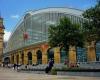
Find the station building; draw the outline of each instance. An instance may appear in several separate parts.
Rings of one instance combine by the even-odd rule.
[[[3,43],[4,39],[3,41],[4,34],[4,30],[5,28],[3,24],[3,19],[0,15],[0,65],[2,63],[2,59],[3,51]]]
[[[43,9],[34,11],[30,11],[26,12],[24,16],[22,18],[18,23],[12,33],[7,43],[7,45],[5,49],[4,50],[3,58],[3,62],[7,62],[12,64],[16,63],[17,64],[47,64],[50,58],[54,59],[54,63],[63,63],[65,59],[70,59],[68,60],[71,62],[77,63],[75,62],[85,62],[96,61],[96,60],[100,61],[100,47],[99,49],[100,44],[98,43],[97,45],[96,52],[93,52],[92,48],[91,51],[91,55],[86,48],[79,48],[78,46],[76,53],[73,50],[70,54],[67,50],[66,52],[64,48],[57,47],[51,48],[48,43],[48,29],[50,25],[57,25],[55,24],[59,23],[59,19],[66,16],[67,17],[74,23],[78,23],[83,24],[81,23],[85,21],[84,20],[82,16],[83,11],[77,9],[69,8],[45,8],[47,9]],[[69,53],[69,58],[68,58],[67,53],[68,55]]]

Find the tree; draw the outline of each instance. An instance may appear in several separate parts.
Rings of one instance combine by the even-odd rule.
[[[66,17],[62,17],[64,18],[61,18],[58,25],[51,25],[49,29],[49,42],[50,46],[54,47],[59,45],[65,47],[67,51],[69,48],[69,58],[71,53],[72,55],[74,52],[75,58],[74,59],[76,63],[76,51],[75,53],[76,49],[77,46],[82,47],[83,45],[83,37],[81,29],[79,24],[72,23],[70,19]],[[71,60],[72,62],[74,61],[72,60]]]
[[[91,9],[87,9],[83,14],[83,17],[88,19],[88,21],[85,21],[85,23],[83,25],[84,30],[87,34],[88,32],[88,37],[90,38],[87,38],[90,42],[92,39],[92,37],[95,38],[96,41],[100,40],[99,39],[99,34],[97,33],[100,33],[100,1],[98,1],[98,2],[95,6],[90,8]],[[90,39],[91,40],[89,40],[89,39]],[[93,38],[93,40],[94,40],[94,39]]]
[[[88,50],[89,51],[88,54],[89,55],[91,55],[90,60],[90,61],[94,61],[96,58],[95,50],[96,42],[100,41],[100,2],[99,0],[95,6],[90,8],[91,9],[87,9],[83,14],[83,17],[88,19],[84,22],[83,27],[83,29],[85,37],[85,40],[88,46],[89,46]],[[91,49],[90,51],[89,49],[89,47]]]
[[[82,37],[82,32],[80,28],[80,25],[78,24],[72,23],[70,19],[66,17],[62,17],[64,18],[61,18],[59,24],[57,25],[50,25],[49,30],[49,42],[50,46],[54,47],[60,45],[64,45],[62,46],[66,47],[67,50],[67,46],[72,45],[72,46],[75,45],[81,47],[83,46]]]

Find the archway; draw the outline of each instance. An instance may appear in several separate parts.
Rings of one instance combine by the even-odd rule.
[[[32,53],[30,52],[28,52],[28,64],[32,65]]]
[[[4,59],[4,64],[9,64],[10,63],[10,59],[11,58],[7,57],[5,58]]]
[[[41,50],[39,50],[36,52],[37,56],[37,64],[42,64],[42,54]]]
[[[64,60],[68,60],[68,53],[64,47],[63,47],[61,48],[60,49],[60,62],[63,63],[66,61]]]
[[[48,62],[50,59],[54,59],[54,50],[51,48],[50,47],[47,51]]]
[[[16,58],[17,64],[19,64],[19,55],[17,55]]]

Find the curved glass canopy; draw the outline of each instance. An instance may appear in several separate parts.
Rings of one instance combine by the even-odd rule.
[[[46,8],[48,9],[44,9],[36,11],[31,11],[27,12],[23,18],[18,24],[10,37],[10,38],[4,51],[4,53],[8,53],[7,52],[22,48],[23,47],[24,47],[40,42],[44,41],[48,41],[48,29],[49,25],[54,24],[60,23],[59,22],[59,20],[60,18],[65,16],[72,20],[72,22],[76,23],[80,23],[80,24],[84,21],[81,15],[82,13],[82,11],[76,9],[66,8]]]

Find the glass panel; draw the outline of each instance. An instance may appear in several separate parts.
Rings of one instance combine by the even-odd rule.
[[[17,26],[16,26],[15,30],[12,34],[12,35],[7,44],[7,46],[5,50],[5,52],[7,52],[21,48],[25,46],[28,46],[35,43],[41,42],[45,40],[45,41],[48,40],[48,29],[50,24],[55,24],[59,23],[59,19],[62,17],[67,16],[74,22],[77,20],[75,16],[70,14],[62,13],[64,12],[58,12],[52,11],[50,12],[50,11],[48,12],[35,14],[35,15],[26,14],[25,18],[24,18],[22,22],[21,20]],[[25,39],[24,36],[25,31],[28,35],[28,39]],[[82,22],[81,20],[83,19],[79,18],[80,22]]]
[[[99,42],[97,43],[96,44],[96,61],[100,61],[100,42]]]
[[[86,53],[86,49],[84,48],[77,47],[77,62],[86,62],[87,60]]]
[[[61,63],[64,63],[67,59],[68,61],[68,53],[65,49],[64,46],[62,49],[61,47],[60,54]]]

